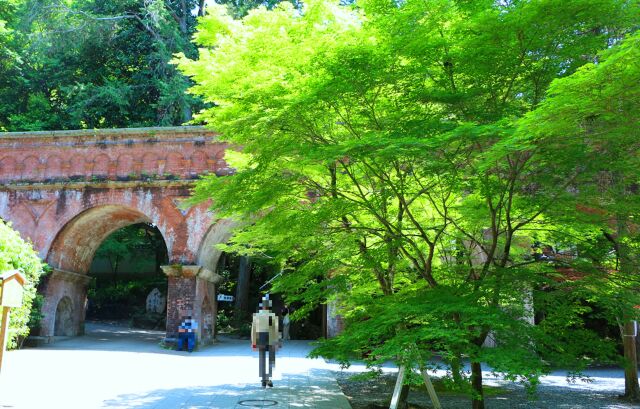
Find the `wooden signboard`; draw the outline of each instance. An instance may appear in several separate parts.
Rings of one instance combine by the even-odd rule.
[[[5,307],[19,307],[22,305],[23,287],[25,283],[25,279],[21,272],[13,270],[4,273],[0,275],[0,306]]]
[[[23,293],[23,287],[26,282],[24,275],[20,271],[12,270],[0,274],[0,307],[2,310],[2,315],[0,325],[0,370],[1,367],[7,340],[10,308],[15,307],[20,307],[22,303]]]

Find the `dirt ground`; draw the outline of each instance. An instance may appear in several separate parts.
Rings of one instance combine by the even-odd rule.
[[[510,409],[514,408],[533,409],[638,409],[640,406],[624,402],[619,399],[615,391],[592,390],[587,387],[580,389],[555,386],[540,386],[536,395],[533,399],[527,395],[523,388],[517,385],[509,384],[502,387],[489,388],[485,401],[486,409]],[[386,374],[378,378],[363,380],[354,379],[352,373],[336,372],[336,378],[340,387],[354,409],[388,409],[395,384],[396,377],[392,374]],[[462,393],[438,391],[438,397],[443,408],[450,409],[469,409],[471,405],[470,398]],[[424,388],[411,388],[408,399],[410,409],[429,409],[433,408],[431,401]]]

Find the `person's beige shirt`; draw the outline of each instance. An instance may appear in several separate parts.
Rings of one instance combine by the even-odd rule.
[[[279,333],[278,318],[275,314],[268,310],[261,310],[257,313],[253,313],[253,317],[251,335],[251,342],[253,346],[257,346],[258,332],[269,332],[269,345],[277,345],[279,338]],[[271,325],[269,325],[269,318],[271,318]]]

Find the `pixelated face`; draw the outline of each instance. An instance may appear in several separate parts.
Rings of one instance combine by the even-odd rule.
[[[194,322],[194,320],[190,317],[192,316],[188,316],[184,318],[179,327],[179,328],[184,329],[188,329],[192,327]]]
[[[270,309],[272,305],[272,302],[266,297],[262,299],[262,303],[260,305],[261,308],[265,310]]]

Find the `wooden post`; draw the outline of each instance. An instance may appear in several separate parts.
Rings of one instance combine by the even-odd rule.
[[[424,380],[427,391],[430,397],[435,409],[442,409],[442,407],[437,396],[436,392],[426,368],[421,368],[421,373]]]
[[[399,403],[402,387],[404,382],[405,372],[405,365],[400,365],[397,379],[389,409],[397,409]]]
[[[1,371],[3,359],[4,354],[8,337],[9,315],[10,307],[4,306],[2,309],[2,318],[0,324],[0,371]]]

